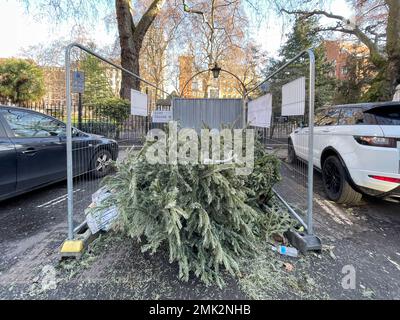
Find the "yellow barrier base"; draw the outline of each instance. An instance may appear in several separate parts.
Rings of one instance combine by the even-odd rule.
[[[61,247],[60,252],[61,256],[64,257],[79,257],[82,255],[84,248],[84,242],[81,240],[66,240]]]

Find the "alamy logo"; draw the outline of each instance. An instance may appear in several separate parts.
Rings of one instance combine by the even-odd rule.
[[[201,129],[200,136],[196,130],[186,128],[178,130],[177,122],[173,121],[169,123],[168,134],[160,129],[153,129],[148,132],[146,140],[153,143],[147,148],[145,155],[147,161],[151,164],[172,164],[195,165],[199,164],[208,165],[218,165],[237,164],[234,171],[238,175],[248,175],[252,173],[254,166],[254,144],[255,134],[253,129],[225,129],[221,130],[213,129]]]
[[[351,289],[356,289],[356,271],[354,266],[352,265],[345,265],[342,269],[342,274],[345,274],[345,276],[343,277],[341,282],[342,288],[346,290]]]

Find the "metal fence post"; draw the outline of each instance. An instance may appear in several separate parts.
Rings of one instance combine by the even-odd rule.
[[[67,194],[68,198],[67,202],[68,212],[68,239],[71,240],[74,238],[73,229],[73,175],[72,152],[72,117],[71,94],[71,71],[70,60],[71,50],[74,45],[69,45],[66,49],[65,57],[66,71],[66,93],[67,115],[66,135],[67,139],[66,143],[67,155]]]
[[[242,121],[242,125],[243,129],[245,129],[247,124],[246,119],[246,110],[247,96],[244,96],[243,99],[243,108],[242,119],[243,117]]]
[[[291,243],[303,252],[311,251],[315,250],[318,251],[322,248],[320,239],[314,235],[313,222],[313,186],[314,168],[313,164],[314,132],[314,119],[315,97],[315,56],[312,48],[301,52],[287,62],[282,66],[270,74],[260,83],[247,92],[245,96],[246,98],[259,87],[266,83],[276,75],[284,70],[293,63],[305,55],[308,54],[310,62],[309,81],[309,110],[308,155],[308,161],[307,170],[308,174],[307,181],[307,214],[305,222],[290,205],[287,201],[286,201],[273,189],[274,193],[283,205],[287,207],[292,216],[304,227],[306,231],[305,233],[294,230],[290,230],[285,233]],[[269,130],[271,140],[275,127],[273,124]]]
[[[158,87],[154,84],[145,80],[134,73],[120,66],[108,59],[101,56],[93,51],[78,43],[71,43],[65,48],[66,94],[67,117],[66,130],[67,174],[67,208],[68,236],[68,240],[74,240],[74,222],[73,218],[74,212],[74,205],[73,176],[74,172],[73,168],[73,155],[72,132],[72,114],[73,112],[72,107],[71,84],[71,53],[73,48],[79,49],[84,52],[117,69],[128,74],[151,87],[156,89],[170,97],[170,94],[164,90]],[[147,134],[149,127],[150,116],[140,122]],[[82,114],[81,111],[78,111],[80,115],[79,118],[81,123]],[[79,169],[74,173],[79,174]]]
[[[175,97],[171,97],[170,108],[170,110],[173,114],[173,110],[174,102]]]
[[[311,49],[307,51],[309,56],[310,62],[309,95],[309,130],[308,153],[308,173],[307,204],[307,233],[311,235],[313,234],[313,183],[314,167],[313,162],[314,140],[314,115],[315,93],[315,55]]]
[[[82,97],[82,93],[78,93],[78,129],[81,130],[82,130],[82,112],[83,104]]]

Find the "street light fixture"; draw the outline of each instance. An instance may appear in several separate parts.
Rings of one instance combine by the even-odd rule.
[[[218,79],[221,71],[222,70],[218,65],[216,62],[214,66],[211,70],[213,74],[214,79]]]

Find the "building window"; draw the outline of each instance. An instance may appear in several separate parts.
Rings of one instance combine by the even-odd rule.
[[[197,91],[199,90],[199,82],[196,80],[192,82],[192,90]]]
[[[219,92],[218,88],[209,88],[208,96],[211,98],[219,98]]]

